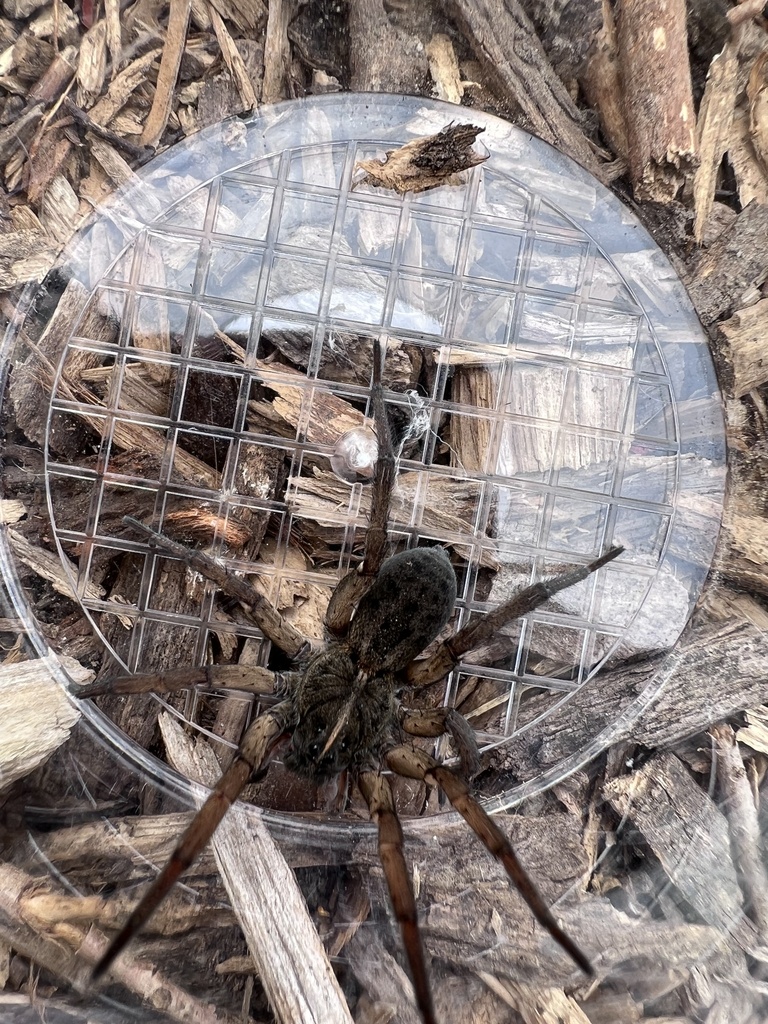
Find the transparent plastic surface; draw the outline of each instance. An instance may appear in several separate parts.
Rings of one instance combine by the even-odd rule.
[[[632,214],[587,173],[546,145],[492,116],[413,98],[336,95],[282,105],[205,131],[157,159],[103,209],[62,260],[54,282],[29,297],[27,320],[13,325],[4,343],[15,416],[30,437],[21,396],[26,374],[49,385],[42,440],[50,528],[68,583],[115,673],[159,671],[239,656],[266,666],[275,656],[257,628],[210,585],[154,551],[122,521],[127,512],[174,536],[206,545],[231,569],[250,574],[308,639],[321,638],[323,608],[339,577],[358,563],[370,508],[370,487],[339,469],[340,443],[369,428],[373,338],[386,348],[384,379],[398,442],[398,476],[390,522],[392,548],[437,543],[447,547],[460,585],[453,625],[459,627],[526,584],[590,560],[614,543],[627,549],[617,560],[515,624],[413,703],[456,705],[476,729],[486,760],[478,791],[488,810],[502,810],[561,781],[620,736],[670,679],[660,655],[673,649],[705,581],[719,528],[725,477],[725,443],[719,395],[703,333],[673,268]],[[357,184],[356,164],[460,119],[481,126],[488,159],[456,184],[405,196]],[[368,829],[355,817],[316,815],[311,794],[294,786],[292,814],[279,797],[280,764],[254,793],[276,831],[303,844],[342,851]],[[265,705],[229,691],[149,698],[221,747],[237,745],[221,726],[227,714],[242,728]],[[178,777],[102,709],[88,703],[81,710],[94,737],[129,767],[130,788],[154,779],[166,797],[184,792]],[[3,537],[3,569],[14,605],[40,654],[49,649],[17,578],[18,550]],[[403,790],[409,833],[452,820],[435,799]],[[630,687],[615,686],[607,708],[600,671],[654,655]],[[47,320],[50,289],[63,283],[79,296],[76,315]],[[28,338],[56,356],[43,365]],[[450,745],[440,738],[435,751],[450,758]]]
[[[77,599],[122,671],[150,671],[153,630],[179,649],[179,664],[204,662],[213,638],[259,638],[257,628],[220,615],[210,586],[167,608],[157,590],[163,562],[121,520],[127,510],[165,530],[191,509],[207,509],[214,523],[231,525],[236,544],[268,520],[270,552],[255,559],[226,548],[219,529],[214,549],[233,568],[258,573],[267,595],[329,593],[359,550],[370,502],[367,488],[338,480],[329,465],[339,438],[368,414],[372,338],[376,334],[388,345],[386,384],[399,391],[406,427],[391,525],[393,540],[410,545],[439,541],[452,553],[460,579],[456,625],[526,584],[619,543],[628,550],[618,561],[505,632],[507,648],[493,669],[466,663],[448,680],[443,700],[452,704],[469,685],[483,694],[465,710],[489,746],[500,746],[572,697],[609,660],[673,648],[707,572],[717,534],[724,475],[724,440],[715,380],[700,327],[671,268],[641,227],[615,199],[564,157],[499,120],[472,113],[491,156],[460,185],[404,196],[354,184],[356,161],[444,127],[452,110],[414,100],[342,96],[295,104],[208,131],[158,159],[98,217],[67,255],[60,272],[82,283],[89,300],[60,345],[45,434],[46,480],[53,535]],[[134,575],[108,594],[100,580],[117,551],[142,555]],[[631,704],[591,738],[590,753],[638,709]],[[534,691],[537,710],[520,715]],[[93,722],[120,744],[96,712]]]

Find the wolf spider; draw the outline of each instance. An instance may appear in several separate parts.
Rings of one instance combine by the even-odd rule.
[[[253,587],[199,551],[190,550],[133,519],[131,525],[149,537],[151,546],[185,560],[249,608],[264,634],[292,658],[303,662],[297,671],[281,674],[261,668],[207,667],[154,675],[120,677],[78,690],[79,697],[104,693],[161,692],[204,683],[276,694],[282,700],[258,717],[247,730],[235,758],[185,832],[170,859],[94,969],[94,979],[102,975],[155,911],[182,873],[200,854],[229,807],[252,777],[262,774],[280,747],[286,767],[316,782],[349,773],[357,784],[378,827],[380,857],[410,967],[418,1008],[425,1024],[436,1024],[413,890],[403,851],[403,835],[386,770],[439,787],[488,849],[501,862],[535,916],[585,973],[593,974],[588,958],[555,921],[505,835],[471,794],[468,780],[479,770],[479,754],[473,730],[460,714],[449,707],[416,711],[401,704],[400,691],[440,680],[460,662],[461,656],[485,643],[501,626],[534,610],[556,592],[575,585],[623,551],[616,546],[594,561],[523,590],[444,640],[429,658],[414,660],[440,633],[452,614],[457,593],[456,576],[443,547],[419,547],[385,558],[390,500],[396,475],[396,462],[381,380],[382,352],[375,341],[372,397],[378,449],[373,482],[372,506],[361,569],[349,572],[334,589],[326,614],[327,645],[311,654],[307,643]],[[449,733],[459,756],[461,771],[452,770],[423,750],[403,742],[404,735],[434,737]]]

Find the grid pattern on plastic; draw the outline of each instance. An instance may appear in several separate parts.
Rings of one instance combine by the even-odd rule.
[[[513,733],[521,693],[528,685],[568,694],[596,668],[638,614],[659,565],[675,510],[680,458],[677,418],[666,367],[647,320],[620,275],[590,237],[530,188],[485,165],[469,175],[466,186],[401,197],[351,185],[356,161],[378,150],[349,143],[292,151],[217,178],[164,214],[123,252],[93,294],[88,308],[115,321],[115,339],[94,338],[78,327],[67,345],[50,408],[49,438],[73,416],[85,421],[99,438],[91,468],[69,465],[49,448],[47,474],[55,532],[64,552],[78,552],[75,593],[127,670],[142,670],[142,651],[156,621],[177,629],[180,649],[191,662],[203,658],[209,633],[259,636],[254,626],[214,618],[211,587],[183,608],[166,609],[155,598],[164,560],[127,536],[108,515],[116,494],[128,496],[162,529],[168,509],[188,501],[239,526],[269,514],[277,541],[271,562],[257,565],[271,600],[282,586],[332,588],[365,527],[369,496],[359,485],[339,485],[337,506],[320,512],[338,559],[321,570],[298,569],[285,552],[303,517],[318,515],[304,493],[305,466],[326,465],[333,446],[333,425],[327,422],[327,395],[361,408],[368,400],[370,381],[354,364],[338,374],[347,336],[387,339],[392,352],[413,344],[436,355],[431,392],[420,400],[431,423],[419,445],[402,457],[399,489],[393,504],[392,534],[410,544],[439,540],[461,556],[457,625],[520,586],[569,563],[586,561],[610,543],[626,544],[633,558],[613,564],[516,628],[516,647],[503,671],[465,665],[455,676],[447,701],[473,672],[495,680],[503,734]],[[145,554],[141,576],[123,606],[99,592],[97,565],[102,547]],[[436,462],[437,438],[447,436],[472,422],[486,444],[474,464]],[[257,394],[265,388],[293,401],[292,435],[273,433],[250,417]],[[252,466],[267,450],[289,467],[286,493],[277,499],[262,496]],[[298,375],[266,359],[262,338],[298,337],[307,371]],[[58,500],[57,483],[75,477],[85,496],[80,520]],[[501,567],[490,594],[477,597],[478,566]],[[146,474],[122,468],[138,438],[147,453]],[[70,386],[74,364],[94,386],[85,396]],[[541,665],[541,649],[562,651],[562,665]],[[468,382],[466,402],[447,387],[459,375]],[[114,646],[107,622],[117,623],[129,641]],[[249,561],[222,549],[232,568],[253,569]],[[388,396],[406,407],[409,397]]]

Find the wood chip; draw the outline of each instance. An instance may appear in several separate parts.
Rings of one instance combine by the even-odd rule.
[[[427,47],[427,53],[430,71],[434,84],[437,98],[460,105],[464,92],[464,88],[461,78],[457,57],[450,37],[442,33],[436,33],[431,39]]]
[[[242,57],[233,39],[227,30],[223,20],[213,4],[209,3],[209,11],[211,22],[221,49],[223,57],[235,82],[243,104],[243,111],[249,111],[255,108],[258,101]]]
[[[141,145],[156,147],[165,129],[171,112],[173,100],[173,90],[177,80],[185,45],[190,13],[190,0],[171,0],[167,32],[158,75],[154,100],[141,137]]]
[[[696,164],[696,122],[687,45],[685,0],[626,0],[621,5],[618,26],[619,55],[624,87],[623,91],[629,146],[630,169],[636,193],[639,197],[664,202],[672,201]]]
[[[417,138],[397,149],[388,152],[383,162],[373,159],[359,161],[354,170],[362,170],[365,174],[357,183],[391,189],[402,195],[411,192],[422,192],[445,185],[462,185],[460,173],[485,161],[489,156],[474,151],[472,147],[477,137],[484,129],[468,124],[451,124],[435,135]]]
[[[732,362],[734,375],[733,392],[736,397],[741,397],[768,381],[768,355],[765,342],[768,335],[768,299],[763,299],[753,305],[740,310],[727,320],[720,323],[719,328],[728,340],[729,345],[728,354]]]
[[[727,151],[732,132],[732,124],[738,87],[739,53],[741,46],[741,32],[731,37],[722,51],[713,58],[699,111],[697,129],[697,146],[700,162],[694,178],[695,238],[701,242],[714,199],[717,180],[723,155]]]
[[[212,840],[213,850],[229,896],[244,932],[273,1011],[283,1024],[293,1024],[300,1020],[309,1024],[351,1024],[352,1018],[293,875],[268,832],[255,813],[236,803],[219,826]],[[210,787],[218,780],[220,769],[212,750],[202,739],[194,745],[173,717],[165,712],[159,720],[172,764],[184,774]]]
[[[94,673],[83,668],[80,663],[70,658],[59,660],[52,654],[47,657],[0,667],[0,719],[4,723],[0,735],[0,792],[6,790],[18,779],[25,777],[48,758],[69,736],[80,715],[75,703],[68,697],[57,678],[57,673],[64,667],[74,682],[87,683],[93,679]]]
[[[631,821],[661,865],[670,881],[705,921],[717,927],[723,935],[742,934],[744,921],[742,906],[742,896],[730,854],[730,842],[726,820],[710,798],[696,783],[674,754],[666,753],[651,757],[642,768],[628,776],[612,780],[604,788],[604,796],[617,812]]]

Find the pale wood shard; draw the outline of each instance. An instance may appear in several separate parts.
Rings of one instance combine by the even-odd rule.
[[[258,815],[235,803],[212,838],[212,847],[231,901],[245,934],[259,974],[277,1018],[284,1024],[292,1024],[299,1020],[312,1024],[351,1024],[352,1018],[293,875]],[[171,761],[183,774],[209,786],[215,784],[220,774],[220,768],[211,748],[201,739],[194,745],[174,718],[163,713],[160,724]]]
[[[728,320],[720,322],[719,328],[728,340],[729,345],[728,354],[733,366],[733,392],[736,397],[741,397],[768,381],[768,350],[765,345],[768,334],[768,298],[735,312]]]
[[[237,87],[242,101],[244,111],[249,111],[255,108],[258,102],[257,97],[242,57],[223,20],[213,4],[209,3],[209,12],[212,25],[221,49],[222,55]]]
[[[742,37],[741,33],[734,33],[722,51],[713,58],[708,74],[707,83],[698,114],[697,131],[697,149],[700,162],[694,177],[695,237],[701,243],[714,200],[717,180],[723,156],[729,145],[739,83],[739,55]]]
[[[461,77],[458,60],[450,37],[442,33],[437,33],[430,40],[426,50],[429,61],[429,68],[433,81],[437,98],[460,105],[464,92],[464,86]]]
[[[119,0],[105,0],[106,42],[106,46],[109,53],[111,65],[111,78],[115,78],[120,70],[122,55],[121,16]]]
[[[729,824],[732,852],[745,898],[746,911],[762,936],[768,935],[768,882],[761,854],[762,837],[755,800],[739,750],[734,730],[727,724],[723,723],[712,727],[710,733],[714,741],[714,751],[721,803]]]
[[[591,1020],[579,1006],[575,999],[558,988],[543,988],[505,979],[501,979],[482,971],[477,975],[498,997],[519,1014],[525,1024],[591,1024]],[[625,1017],[624,1024],[630,1024]]]
[[[629,145],[629,164],[636,193],[639,197],[664,202],[671,201],[696,166],[696,117],[692,91],[686,32],[686,13],[684,0],[627,0],[621,7],[618,25],[618,37]]]
[[[71,658],[59,660],[52,655],[45,658],[0,666],[0,719],[3,725],[0,735],[0,792],[7,790],[15,781],[29,774],[67,740],[80,715],[76,706],[64,691],[56,676],[63,666],[76,683],[85,683],[93,679],[93,674]]]
[[[768,175],[768,50],[764,50],[756,59],[751,69],[746,90],[747,99],[749,103],[749,128],[752,145],[763,170],[764,174]]]
[[[107,25],[105,20],[100,20],[90,28],[82,40],[80,48],[76,77],[78,86],[77,95],[77,104],[86,109],[92,107],[94,101],[99,95],[105,80],[107,59],[106,42]]]
[[[141,145],[156,147],[165,129],[173,106],[173,92],[178,76],[184,49],[189,21],[191,0],[171,0],[167,34],[162,54],[153,103],[141,136]]]
[[[731,126],[731,133],[728,144],[728,161],[733,170],[737,185],[740,204],[746,208],[754,199],[759,203],[768,204],[768,180],[763,167],[755,152],[751,136],[749,113],[746,101],[743,97],[736,106]]]

